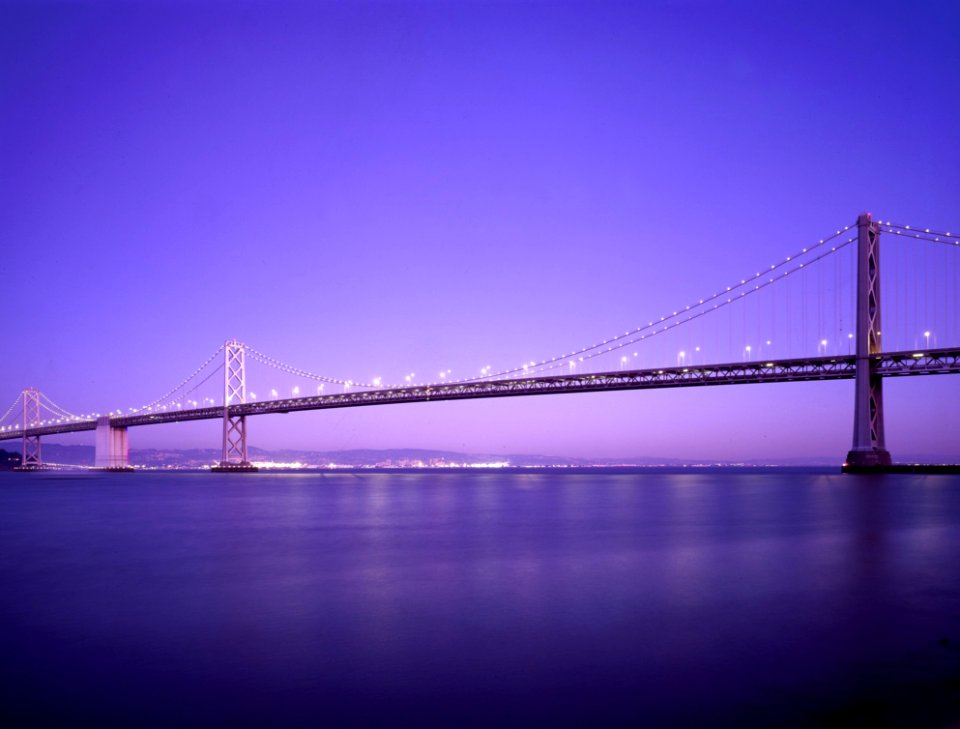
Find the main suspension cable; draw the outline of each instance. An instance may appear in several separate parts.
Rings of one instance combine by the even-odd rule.
[[[844,248],[858,239],[852,237],[817,256],[757,284],[755,278],[747,283],[754,283],[754,287],[713,305],[709,309],[701,308],[699,304],[690,307],[690,314],[684,318],[671,322],[674,316],[664,318],[665,323],[663,327],[659,327],[660,322],[656,323],[652,331],[650,326],[640,328],[636,332],[645,331],[641,336],[626,335],[609,340],[591,348],[563,356],[497,373],[456,380],[455,382],[472,382],[519,373],[529,374],[551,370],[561,366],[576,357],[578,362],[585,361],[651,338],[668,330],[672,331],[678,326],[700,318],[732,304],[785,278],[804,269]],[[607,344],[606,349],[581,355],[583,351],[603,346]],[[705,300],[704,306],[717,297]],[[614,340],[617,344],[608,344]],[[678,312],[677,317],[684,315]],[[731,288],[732,295],[735,289]]]
[[[468,382],[506,377],[558,362],[566,362],[576,358],[588,359],[638,341],[636,338],[615,346],[608,346],[606,350],[590,355],[584,355],[627,337],[632,337],[648,330],[661,331],[656,329],[661,323],[668,322],[689,312],[707,305],[756,281],[764,274],[760,272],[748,276],[718,292],[662,316],[657,320],[648,321],[648,325],[638,326],[633,330],[612,337],[574,351],[518,367],[461,379],[455,382]],[[767,273],[777,270],[827,244],[855,226],[848,225],[821,239],[817,243],[789,256],[765,269]],[[715,305],[710,311],[720,307]],[[696,317],[691,317],[683,321],[687,321]],[[817,258],[808,262],[813,263]]]
[[[150,409],[165,401],[199,375],[201,371],[213,362],[216,357],[223,351],[225,345],[220,345],[212,355],[192,373],[175,387],[170,390],[162,396],[151,402],[138,408],[134,408],[134,412]]]

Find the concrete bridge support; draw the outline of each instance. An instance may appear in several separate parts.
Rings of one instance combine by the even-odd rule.
[[[880,246],[880,228],[878,223],[873,222],[870,213],[859,215],[858,224],[856,338],[856,368],[853,446],[849,452],[843,467],[845,471],[865,470],[891,465],[891,457],[885,446],[882,379],[877,371],[879,360],[876,356],[881,353]]]
[[[245,346],[235,339],[225,342],[224,383],[224,402],[222,459],[218,466],[211,468],[212,472],[254,472],[258,469],[249,462],[247,446],[246,415],[234,415],[232,411],[233,406],[245,403]]]
[[[134,470],[129,463],[128,433],[126,427],[112,427],[109,416],[101,416],[97,421],[95,448],[95,468],[99,470],[114,471],[130,471]]]

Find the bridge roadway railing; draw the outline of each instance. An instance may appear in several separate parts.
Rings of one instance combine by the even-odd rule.
[[[232,415],[258,415],[387,404],[553,394],[779,382],[854,379],[856,356],[847,355],[783,360],[754,361],[712,365],[676,367],[609,372],[526,377],[511,379],[358,391],[335,394],[253,402],[231,406]],[[883,377],[960,373],[960,348],[885,353],[871,358],[877,360],[877,370]],[[224,414],[221,406],[136,414],[111,418],[110,425],[117,428],[221,418]],[[96,421],[78,421],[69,423],[51,424],[28,429],[27,435],[47,435],[96,429]],[[0,441],[22,437],[23,430],[0,432]]]

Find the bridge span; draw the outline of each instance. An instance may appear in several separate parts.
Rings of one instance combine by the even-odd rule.
[[[173,408],[159,400],[130,412],[81,417],[63,410],[38,390],[30,387],[21,393],[22,419],[18,425],[0,426],[0,441],[22,439],[22,466],[25,471],[43,467],[40,455],[40,437],[72,432],[96,430],[96,467],[129,471],[127,431],[133,427],[198,420],[223,421],[222,459],[217,470],[236,471],[255,470],[247,458],[247,417],[301,411],[409,403],[687,387],[854,379],[853,443],[843,466],[850,471],[888,468],[893,462],[885,444],[882,382],[889,377],[960,373],[960,347],[937,347],[936,331],[925,330],[912,351],[884,351],[881,339],[880,242],[881,224],[868,213],[858,216],[855,236],[843,242],[833,240],[852,226],[841,229],[800,254],[809,256],[804,263],[787,258],[754,275],[637,329],[570,353],[521,368],[491,374],[484,367],[480,377],[418,385],[407,376],[407,386],[381,386],[379,378],[367,386],[352,386],[351,381],[330,379],[285,365],[235,340],[228,341],[168,396],[182,389],[223,352],[223,400],[219,407],[212,398],[184,401],[194,407],[183,407],[182,392]],[[819,338],[818,356],[754,360],[751,347],[746,345],[741,361],[718,364],[683,364],[684,352],[678,353],[678,366],[639,369],[626,367],[628,357],[621,357],[621,368],[615,371],[544,374],[554,367],[569,363],[572,369],[595,356],[690,323],[756,292],[800,274],[811,265],[854,242],[853,332],[847,333],[848,355],[827,355],[827,339]],[[327,394],[300,396],[298,387],[289,398],[257,399],[247,391],[246,354],[257,361],[315,381],[343,385],[343,393]],[[886,231],[951,247],[960,246],[960,236],[887,223]],[[836,277],[832,286],[816,292],[818,332],[823,296],[840,298]],[[54,414],[52,421],[40,418],[43,407]]]
[[[366,390],[323,395],[248,402],[228,406],[206,407],[109,417],[109,427],[116,429],[200,420],[221,420],[227,411],[235,417],[391,404],[614,391],[659,389],[685,387],[855,379],[857,356],[848,355],[649,369],[638,369],[585,374],[572,374],[510,378],[498,380]],[[921,352],[905,351],[871,356],[875,372],[882,377],[894,377],[960,373],[960,348],[941,348]],[[89,419],[0,432],[0,441],[95,430],[102,421]]]

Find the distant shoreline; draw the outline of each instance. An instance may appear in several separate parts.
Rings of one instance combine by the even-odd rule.
[[[259,474],[347,474],[351,475],[371,473],[378,474],[440,474],[444,473],[489,475],[493,473],[526,474],[623,475],[648,473],[677,474],[729,472],[734,473],[785,473],[840,474],[840,466],[770,466],[702,464],[704,465],[612,466],[506,466],[493,467],[459,466],[389,467],[369,466],[325,466],[294,468],[277,468],[261,467],[259,471],[250,475],[254,477]],[[126,473],[146,472],[153,473],[210,473],[210,468],[138,466]],[[55,464],[38,473],[84,473],[99,474],[104,472],[90,467]]]

